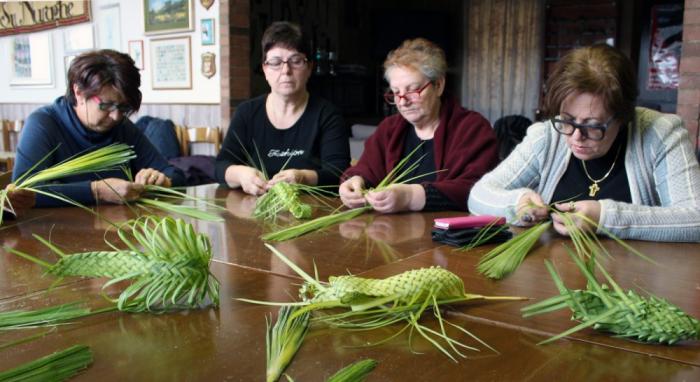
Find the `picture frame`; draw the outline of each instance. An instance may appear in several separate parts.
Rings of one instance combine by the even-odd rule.
[[[134,61],[136,67],[140,70],[144,70],[144,63],[143,40],[128,40],[128,53]]]
[[[152,69],[151,77],[152,81],[152,88],[156,90],[179,89],[192,89],[191,41],[189,36],[181,36],[183,37],[163,38],[150,40],[150,52],[151,56],[150,65]]]
[[[121,42],[121,32],[120,9],[118,2],[117,4],[111,4],[100,8],[96,23],[98,30],[98,47],[101,49],[110,49],[118,51],[122,51]]]
[[[193,0],[143,0],[144,18],[144,35],[151,35],[189,31],[193,30],[194,11]]]
[[[11,50],[10,59],[11,63],[10,85],[19,87],[23,86],[30,87],[40,87],[53,85],[53,57],[51,37],[51,33],[35,33],[31,34],[18,35],[12,38],[10,50]]]
[[[92,24],[84,23],[64,29],[63,33],[64,47],[64,55],[75,55],[84,51],[94,49],[93,27]]]
[[[215,26],[213,18],[208,18],[206,19],[201,19],[201,45],[205,46],[210,45],[215,45]]]

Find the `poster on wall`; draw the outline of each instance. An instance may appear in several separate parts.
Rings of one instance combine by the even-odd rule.
[[[193,30],[193,23],[194,13],[192,0],[144,0],[144,31],[146,35],[170,33]]]
[[[190,36],[184,37],[155,39],[150,41],[151,60],[149,65],[152,69],[151,78],[153,90],[173,89],[192,89],[191,56]]]
[[[651,10],[651,38],[650,45],[648,82],[647,87],[650,90],[678,89],[680,76],[679,67],[681,55],[683,20],[683,6],[678,4],[654,5]]]
[[[121,32],[120,9],[119,4],[113,4],[100,8],[97,18],[98,34],[98,47],[101,49],[112,49],[117,51],[121,51]]]
[[[49,33],[37,33],[35,34],[21,35],[17,36],[12,39],[10,60],[12,69],[10,83],[11,86],[35,86],[52,85],[52,63],[53,61],[51,52],[52,46],[51,41],[51,37]]]

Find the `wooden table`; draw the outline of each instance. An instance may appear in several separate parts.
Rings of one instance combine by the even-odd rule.
[[[540,245],[514,274],[502,281],[489,281],[475,272],[477,261],[491,246],[462,253],[430,241],[432,218],[458,213],[414,213],[383,216],[370,214],[347,223],[275,246],[310,274],[315,262],[321,278],[348,273],[383,277],[416,268],[438,264],[462,277],[468,292],[489,295],[517,295],[531,297],[532,301],[472,303],[447,309],[447,320],[464,327],[499,351],[464,352],[469,357],[454,363],[422,339],[415,338],[410,348],[404,335],[378,347],[361,346],[390,336],[391,330],[372,332],[350,332],[314,326],[286,372],[297,381],[322,381],[343,366],[363,358],[375,358],[380,364],[370,376],[369,381],[514,380],[700,380],[700,342],[688,342],[672,346],[647,345],[620,339],[588,329],[549,345],[537,346],[538,342],[574,325],[567,310],[523,320],[519,308],[556,294],[556,289],[543,264],[543,258],[553,261],[567,286],[581,289],[586,283],[566,254],[563,244],[569,241],[552,233],[544,236]],[[275,301],[290,301],[297,293],[299,278],[265,248],[258,236],[271,228],[249,218],[255,198],[209,185],[191,189],[192,194],[217,198],[228,210],[223,223],[194,222],[198,230],[209,235],[213,245],[212,271],[221,282],[221,303],[219,307],[160,315],[109,313],[78,320],[34,341],[0,351],[0,371],[74,344],[84,344],[93,348],[95,363],[74,380],[232,380],[237,381],[264,380],[265,370],[265,316],[277,312],[276,308],[242,303],[236,297]],[[603,263],[622,287],[644,290],[666,298],[694,316],[700,318],[700,245],[634,242],[634,246],[660,263],[657,267],[606,242],[614,256]],[[74,208],[35,209],[22,219],[21,224],[0,230],[1,245],[26,251],[53,263],[56,256],[31,237],[33,233],[49,238],[68,253],[108,248],[104,241],[105,224],[93,216]],[[26,309],[79,300],[95,307],[107,305],[99,294],[104,280],[72,279],[49,291],[53,277],[43,277],[41,268],[3,250],[0,271],[0,310]],[[113,221],[124,221],[133,215],[123,206],[100,206],[99,212]],[[44,330],[34,329],[0,334],[0,344]],[[452,336],[471,345],[475,343],[465,335],[452,331]],[[434,325],[434,318],[425,318],[426,325]]]

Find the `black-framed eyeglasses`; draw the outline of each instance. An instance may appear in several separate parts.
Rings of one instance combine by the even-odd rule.
[[[129,114],[133,111],[132,107],[128,104],[119,104],[112,102],[103,102],[97,95],[92,97],[97,101],[99,110],[103,111],[112,112],[117,110],[123,114]]]
[[[552,118],[551,121],[555,130],[561,134],[568,135],[572,135],[577,128],[578,128],[584,138],[596,141],[600,141],[604,139],[606,130],[608,129],[610,123],[613,121],[614,117],[611,117],[609,120],[602,124],[579,124],[573,121],[556,118]]]
[[[433,82],[429,81],[419,88],[412,91],[408,91],[403,95],[398,94],[390,91],[384,94],[384,99],[388,104],[393,105],[397,104],[402,98],[412,103],[417,102],[420,98],[422,91],[426,89]]]
[[[309,59],[301,55],[294,55],[285,60],[278,57],[274,57],[269,59],[264,62],[264,65],[273,70],[280,70],[283,66],[285,64],[289,65],[290,68],[295,69],[299,69],[304,68]]]

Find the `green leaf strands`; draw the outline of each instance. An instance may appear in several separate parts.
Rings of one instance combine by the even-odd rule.
[[[68,379],[89,366],[93,361],[93,356],[91,350],[86,345],[76,345],[24,364],[10,370],[0,372],[0,381],[6,382],[23,381],[63,381]]]
[[[372,210],[371,205],[357,208],[340,212],[336,212],[329,215],[320,217],[316,219],[263,235],[261,238],[266,241],[285,241],[294,238],[350,220],[364,213]],[[373,191],[380,191],[394,184],[405,183],[430,174],[425,174],[411,178],[407,178],[409,174],[419,166],[420,162],[425,156],[421,156],[417,161],[409,165],[411,158],[422,145],[421,143],[407,155],[398,162],[396,166],[389,172]]]
[[[267,358],[266,382],[272,382],[277,381],[300,347],[308,330],[310,313],[308,312],[298,315],[293,314],[299,309],[296,307],[286,306],[282,306],[279,310],[277,322],[272,327],[267,319],[266,350]]]
[[[588,268],[581,258],[569,250],[569,255],[588,282],[586,290],[573,290],[567,289],[551,263],[545,259],[545,264],[560,293],[561,294],[521,309],[524,318],[553,311],[568,307],[572,310],[574,319],[582,323],[540,343],[545,344],[567,336],[588,327],[612,333],[620,337],[629,338],[648,343],[673,344],[679,341],[696,339],[700,338],[700,321],[688,315],[675,305],[653,295],[645,298],[630,290],[626,292],[616,283],[595,257],[590,259]],[[591,263],[599,270],[610,285],[600,284],[589,269]]]
[[[92,314],[89,308],[81,307],[79,302],[73,302],[31,311],[21,310],[2,312],[0,314],[0,330],[7,330],[29,328],[34,328],[42,326],[53,325],[69,320],[85,316]]]
[[[407,271],[384,279],[372,279],[354,276],[331,276],[328,283],[323,283],[305,272],[273,247],[267,244],[265,245],[281,260],[296,272],[305,282],[300,290],[300,295],[304,301],[296,303],[275,303],[243,299],[238,300],[269,305],[294,306],[302,306],[292,315],[298,315],[321,309],[343,307],[351,310],[344,313],[320,315],[311,319],[337,327],[366,330],[381,328],[399,322],[405,322],[404,327],[387,339],[376,344],[383,343],[409,329],[417,332],[452,360],[456,361],[452,353],[463,356],[457,348],[476,350],[449,337],[446,331],[444,322],[468,335],[483,345],[491,349],[488,345],[464,329],[443,319],[439,311],[439,307],[446,304],[459,303],[474,300],[518,300],[523,298],[517,297],[492,297],[466,293],[461,279],[456,275],[440,267],[425,268]],[[419,323],[419,319],[426,310],[432,310],[440,325],[440,330],[433,330]]]
[[[367,377],[377,366],[378,362],[372,359],[365,359],[353,363],[343,368],[327,379],[327,382],[363,382]]]
[[[76,155],[48,168],[32,173],[34,169],[50,157],[57,148],[47,154],[5,189],[0,190],[0,208],[13,210],[10,202],[7,197],[7,193],[14,190],[26,190],[54,198],[73,205],[89,210],[84,206],[62,195],[47,191],[42,189],[42,184],[69,176],[98,172],[116,169],[137,156],[127,144],[112,144],[87,153]],[[0,225],[2,222],[2,215],[0,215]]]
[[[119,310],[135,312],[181,309],[195,309],[205,304],[208,298],[214,306],[219,303],[219,283],[209,270],[209,264],[211,260],[211,247],[208,237],[195,231],[193,226],[180,219],[149,216],[125,223],[117,232],[120,239],[129,249],[123,250],[87,252],[69,255],[39,236],[34,237],[59,255],[60,260],[54,264],[50,264],[31,256],[9,248],[7,250],[47,268],[47,272],[60,277],[71,276],[107,277],[112,279],[103,286],[103,290],[122,281],[131,281],[130,285],[114,300]]]
[[[479,272],[487,277],[494,279],[501,279],[514,271],[523,261],[526,256],[543,233],[551,226],[551,221],[539,223],[519,234],[512,239],[497,246],[482,257],[479,262],[477,268]]]

